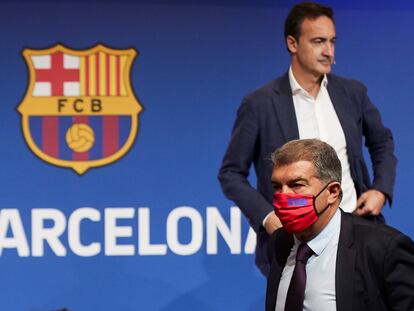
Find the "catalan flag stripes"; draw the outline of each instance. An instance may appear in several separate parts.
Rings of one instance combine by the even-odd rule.
[[[127,56],[112,55],[102,52],[98,52],[87,56],[81,57],[80,72],[80,91],[82,96],[127,96],[125,85],[125,72]]]
[[[109,115],[107,116],[33,116],[29,118],[30,130],[34,141],[38,148],[49,156],[53,158],[72,161],[78,161],[99,160],[110,156],[115,153],[123,147],[130,134],[131,130],[132,121],[130,116],[114,116]],[[88,124],[94,132],[95,140],[93,147],[89,151],[83,152],[75,152],[69,148],[66,142],[66,133],[69,127],[79,123]]]

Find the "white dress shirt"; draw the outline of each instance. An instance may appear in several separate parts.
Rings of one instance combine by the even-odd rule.
[[[335,149],[340,160],[342,168],[342,180],[341,185],[343,192],[343,197],[340,205],[343,210],[347,212],[352,212],[356,207],[356,192],[354,183],[351,177],[349,161],[346,150],[346,142],[344,133],[334,108],[327,89],[328,80],[326,74],[323,78],[318,95],[314,98],[305,90],[299,85],[294,76],[291,67],[289,70],[289,79],[293,95],[293,99],[300,139],[312,138],[316,138],[329,144]]]
[[[292,92],[295,111],[300,139],[315,138],[319,139],[331,145],[336,151],[341,163],[342,171],[342,178],[341,187],[343,192],[343,196],[340,205],[342,210],[346,212],[353,212],[356,207],[357,196],[354,183],[351,177],[349,161],[346,150],[346,142],[344,133],[334,108],[327,89],[328,80],[325,74],[321,84],[320,91],[315,99],[305,90],[300,86],[293,75],[291,66],[289,72],[289,80]],[[275,212],[272,211],[263,219],[262,224],[264,226],[269,216]]]
[[[340,231],[341,219],[341,214],[338,208],[336,213],[326,226],[317,236],[306,244],[315,252],[309,259],[306,265],[306,271],[307,277],[305,290],[304,311],[331,311],[336,310],[335,270],[338,244]],[[292,276],[296,261],[296,252],[301,242],[295,238],[294,244],[282,273],[278,289],[275,311],[284,311],[285,304],[287,293]]]

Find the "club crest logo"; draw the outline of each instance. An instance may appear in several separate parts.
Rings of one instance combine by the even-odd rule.
[[[109,164],[121,158],[131,147],[136,138],[138,127],[138,117],[142,107],[135,96],[131,86],[130,77],[131,66],[137,53],[135,49],[112,49],[100,44],[88,50],[73,50],[61,45],[57,45],[51,48],[39,50],[25,49],[23,55],[29,70],[29,84],[24,98],[17,109],[21,113],[23,134],[30,149],[41,159],[56,166],[73,168],[78,174],[84,174],[88,169]]]

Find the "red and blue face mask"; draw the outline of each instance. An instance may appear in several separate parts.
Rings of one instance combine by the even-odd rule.
[[[329,204],[320,212],[316,211],[315,202],[316,198],[328,187],[329,183],[315,196],[291,193],[275,193],[273,201],[274,210],[287,232],[292,233],[292,234],[301,232],[309,227],[316,222],[320,215],[326,211],[330,204]]]

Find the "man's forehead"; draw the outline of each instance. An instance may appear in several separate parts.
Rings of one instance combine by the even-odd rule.
[[[283,181],[301,179],[305,180],[309,180],[313,175],[314,177],[316,172],[314,164],[312,162],[304,160],[300,161],[294,162],[290,164],[275,166],[273,170],[272,180]]]
[[[306,34],[315,36],[334,37],[336,36],[335,26],[332,20],[329,18],[325,16],[320,16],[319,18],[313,19],[305,18],[301,26],[301,35]]]

